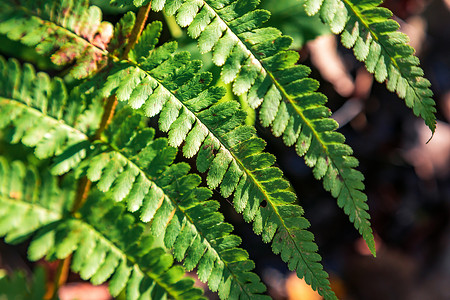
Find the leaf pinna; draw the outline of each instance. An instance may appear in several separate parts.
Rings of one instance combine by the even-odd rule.
[[[168,145],[167,139],[161,138],[153,140],[154,130],[141,127],[142,116],[127,108],[117,113],[105,134],[105,142],[98,143],[91,156],[81,166],[89,179],[97,183],[97,187],[104,192],[108,192],[115,201],[126,201],[128,210],[133,212],[137,211],[142,221],[150,224],[149,229],[153,235],[163,236],[165,246],[173,251],[174,258],[182,262],[188,271],[196,268],[200,281],[207,281],[211,290],[217,291],[222,299],[234,298],[255,299],[267,297],[260,295],[266,289],[256,274],[250,272],[254,267],[254,263],[249,259],[246,251],[237,247],[242,240],[231,233],[233,227],[224,221],[223,215],[218,212],[219,202],[208,200],[212,193],[209,189],[199,186],[201,180],[198,175],[188,174],[189,165],[182,163],[172,164],[176,154],[176,149]]]
[[[73,90],[69,96],[63,81],[59,78],[51,78],[44,72],[35,73],[34,68],[29,64],[25,64],[22,69],[17,60],[13,59],[6,61],[0,55],[0,103],[2,107],[0,111],[0,129],[5,129],[5,139],[11,143],[22,142],[25,146],[34,147],[36,157],[43,159],[61,155],[68,147],[71,151],[70,156],[58,158],[64,161],[54,172],[61,175],[80,162],[86,155],[86,149],[87,145],[85,141],[98,127],[99,119],[103,110],[99,102],[91,102],[82,95],[84,91],[83,85]]]
[[[51,55],[51,59],[54,64],[61,66],[73,64],[70,68],[70,74],[76,78],[85,78],[103,66],[106,58],[106,49],[113,33],[113,28],[112,24],[102,21],[102,12],[97,6],[89,6],[89,0],[73,1],[75,0],[49,1],[38,0],[32,1],[21,0],[17,1],[8,0],[0,2],[0,33],[5,35],[12,40],[17,40],[28,46],[36,47],[37,53],[45,55]]]
[[[131,215],[124,212],[124,207],[109,200],[100,193],[93,193],[85,206],[76,215],[69,215],[68,206],[73,195],[69,185],[62,189],[56,184],[56,178],[47,173],[42,178],[37,171],[17,161],[10,164],[0,156],[0,196],[2,221],[0,225],[0,236],[6,236],[6,242],[16,243],[33,234],[28,250],[28,256],[33,262],[45,256],[49,259],[63,259],[72,254],[71,269],[80,273],[81,278],[90,280],[95,284],[100,284],[109,279],[109,290],[114,297],[126,288],[127,299],[137,299],[141,297],[161,299],[167,297],[178,299],[203,299],[201,290],[193,287],[193,278],[183,278],[184,270],[179,266],[173,266],[173,257],[163,249],[154,245],[152,236],[145,232],[145,227]]]
[[[409,39],[405,34],[398,31],[400,26],[395,20],[391,19],[392,13],[389,9],[379,6],[384,1],[380,0],[359,1],[351,0],[305,0],[305,11],[310,15],[319,13],[324,23],[329,25],[333,33],[341,35],[342,44],[348,48],[353,48],[354,55],[359,60],[364,62],[368,71],[373,74],[378,82],[385,82],[389,91],[396,92],[399,97],[405,100],[406,105],[412,109],[415,115],[423,118],[426,124],[434,134],[436,126],[435,103],[432,98],[433,94],[430,88],[430,82],[423,77],[424,73],[419,66],[419,60],[414,54],[414,49],[408,44]]]

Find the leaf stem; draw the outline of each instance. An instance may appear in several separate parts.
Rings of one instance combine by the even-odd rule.
[[[80,180],[78,184],[76,196],[75,201],[71,210],[72,214],[78,211],[84,204],[86,200],[90,190],[92,182],[85,176],[80,179]]]
[[[100,125],[93,138],[93,140],[97,140],[100,139],[101,135],[103,132],[107,127],[111,121],[114,115],[115,109],[118,103],[116,98],[114,94],[107,98],[104,113],[103,113]]]
[[[63,285],[66,281],[68,276],[70,263],[71,261],[71,256],[69,256],[63,260],[59,260],[57,266],[56,273],[53,279],[53,282],[48,285],[47,292],[45,296],[44,295],[44,299],[49,300],[54,300],[58,299],[58,293],[59,287]]]
[[[130,51],[134,46],[137,42],[143,30],[151,8],[151,1],[146,5],[142,6],[139,10],[137,15],[135,24],[133,28],[130,36],[129,41],[122,55],[122,59],[126,59],[127,58]]]
[[[131,33],[130,39],[122,56],[123,59],[126,59],[130,50],[132,49],[137,42],[144,28],[148,15],[151,5],[151,1],[150,3],[140,8],[138,12],[137,18]],[[101,121],[100,125],[93,138],[93,140],[98,140],[103,132],[108,126],[112,119],[113,118],[118,101],[115,95],[110,95],[107,99],[104,112]],[[86,200],[92,183],[87,177],[82,177],[78,185],[76,198],[72,209],[72,213],[74,213],[83,206]]]
[[[122,55],[121,59],[124,60],[128,58],[128,54],[137,42],[143,30],[146,23],[151,6],[151,1],[147,5],[143,6],[139,9],[138,14],[127,45]],[[107,127],[111,121],[113,117],[117,104],[117,100],[115,95],[111,95],[107,100],[104,113],[99,128],[94,136],[94,140],[99,139],[102,133]]]
[[[132,30],[129,42],[126,47],[122,56],[122,59],[127,59],[129,53],[137,42],[144,28],[151,5],[151,1],[150,3],[140,8],[137,17],[136,22]],[[49,285],[47,294],[51,295],[47,299],[57,299],[58,288],[66,282],[68,275],[71,258],[69,255],[67,258],[58,262],[57,272],[53,283]],[[104,113],[103,113],[100,125],[93,138],[93,140],[98,140],[103,132],[108,126],[114,115],[117,104],[117,99],[114,94],[107,98]],[[87,199],[92,183],[85,175],[79,180],[75,200],[70,213],[74,214],[83,206]]]

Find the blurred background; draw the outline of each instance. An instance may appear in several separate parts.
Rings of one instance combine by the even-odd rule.
[[[340,299],[437,299],[450,299],[450,34],[450,0],[387,0],[383,5],[392,11],[403,32],[408,34],[427,78],[431,81],[437,107],[438,126],[433,139],[427,143],[432,134],[421,120],[416,118],[396,95],[388,92],[384,84],[377,83],[361,63],[357,61],[351,51],[341,46],[339,41],[319,19],[306,16],[299,0],[262,0],[262,7],[271,11],[273,16],[267,25],[277,27],[294,38],[294,47],[301,55],[301,63],[312,67],[311,76],[321,82],[320,91],[329,97],[328,107],[333,111],[333,116],[341,125],[340,132],[344,134],[360,163],[359,169],[366,177],[365,183],[377,246],[377,257],[373,258],[346,215],[338,207],[335,200],[325,191],[293,149],[286,148],[280,140],[273,137],[267,129],[257,125],[258,133],[270,143],[267,150],[277,156],[277,162],[295,189],[309,221],[334,290]],[[235,227],[235,233],[243,238],[243,247],[248,250],[257,267],[256,271],[267,285],[269,294],[275,299],[315,300],[322,299],[294,274],[290,273],[285,264],[271,250],[234,211],[230,203],[222,199],[222,211]],[[186,49],[205,62],[204,68],[218,76],[219,69],[211,64],[209,57],[199,54],[195,43],[174,22],[172,18],[155,14],[150,16],[150,20],[159,19],[166,23],[161,43],[174,38]],[[105,286],[95,287],[82,281],[74,274],[70,274],[68,284],[61,289],[60,299],[110,299]],[[33,50],[12,43],[0,35],[0,50],[2,54],[33,62],[40,69],[57,75],[59,71],[48,60],[38,57]],[[35,267],[26,262],[26,246],[10,246],[0,242],[0,268],[8,271],[19,267],[29,273]],[[119,19],[121,11],[107,6],[108,0],[90,1],[103,8],[105,19],[114,23]],[[206,291],[208,298],[218,299],[214,293]],[[45,268],[51,272],[55,269],[50,263]]]

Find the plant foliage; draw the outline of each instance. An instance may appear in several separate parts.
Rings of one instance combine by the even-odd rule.
[[[413,109],[414,114],[422,118],[433,133],[436,127],[435,108],[435,103],[431,98],[433,94],[430,88],[430,82],[423,77],[424,73],[419,66],[419,60],[414,54],[414,49],[408,45],[409,39],[406,35],[398,31],[400,26],[392,17],[390,10],[379,6],[383,1],[379,0],[358,1],[352,0],[305,0],[305,10],[310,16],[319,13],[324,23],[328,24],[333,33],[341,35],[342,44],[348,48],[352,48],[357,59],[364,62],[368,71],[373,74],[378,82],[385,82],[389,91],[396,92],[399,97],[405,100],[406,105]]]
[[[25,166],[21,161],[15,161],[10,164],[2,158],[0,162],[1,186],[0,194],[2,222],[0,234],[5,237],[5,242],[18,243],[33,234],[28,253],[29,260],[35,261],[45,256],[49,259],[55,258],[62,259],[72,255],[71,268],[80,274],[83,279],[89,279],[95,284],[103,283],[109,278],[109,288],[112,295],[117,295],[126,287],[128,299],[137,299],[142,295],[149,296],[160,299],[167,295],[175,298],[184,299],[201,298],[201,291],[193,287],[193,279],[183,278],[184,270],[179,266],[173,266],[173,257],[164,249],[153,244],[154,239],[132,215],[124,213],[124,207],[109,200],[99,193],[92,193],[87,204],[75,214],[71,214],[69,210],[74,190],[69,186],[61,189],[57,186],[56,178],[47,173],[41,177],[35,169]]]
[[[37,54],[50,55],[53,63],[64,66],[75,61],[75,65],[71,68],[70,74],[76,78],[84,78],[99,68],[99,64],[104,60],[105,50],[112,36],[112,25],[107,22],[102,22],[102,12],[97,6],[88,6],[88,0],[76,1],[71,0],[55,1],[31,1],[21,0],[19,1],[1,1],[0,6],[0,33],[4,34],[11,40],[20,40],[24,45],[36,47]]]
[[[114,0],[111,4],[141,7],[137,15],[128,11],[114,26],[101,20],[101,10],[85,1],[23,1],[2,1],[0,5],[0,32],[9,38],[35,48],[39,54],[50,55],[54,63],[65,67],[62,79],[35,71],[31,65],[0,57],[0,127],[4,141],[32,147],[37,158],[47,159],[51,173],[39,171],[32,165],[0,159],[0,232],[8,243],[19,243],[31,237],[29,259],[71,260],[71,269],[96,285],[108,281],[111,294],[115,296],[124,290],[128,299],[164,298],[189,299],[203,298],[202,293],[184,273],[195,269],[199,279],[223,299],[264,299],[266,288],[254,271],[255,265],[246,251],[240,248],[241,238],[232,234],[233,228],[219,211],[219,202],[210,199],[215,189],[225,198],[232,198],[234,208],[272,248],[296,273],[327,299],[335,299],[311,232],[291,186],[275,163],[275,157],[263,151],[267,143],[257,136],[256,128],[245,123],[246,115],[236,100],[225,97],[225,89],[214,84],[213,74],[201,71],[202,65],[173,41],[159,44],[162,22],[154,21],[144,26],[149,9],[175,15],[176,21],[197,41],[201,53],[212,52],[212,61],[221,68],[222,81],[232,86],[232,92],[243,97],[252,109],[258,110],[260,122],[288,146],[293,146],[353,222],[375,255],[375,249],[362,175],[356,168],[358,163],[343,135],[335,131],[338,126],[326,105],[327,98],[317,91],[319,82],[308,77],[310,69],[298,64],[299,54],[289,49],[293,40],[274,27],[261,27],[271,14],[257,7],[260,1],[140,0],[128,1]],[[363,60],[379,81],[388,80],[388,88],[396,91],[434,131],[434,110],[427,82],[417,65],[402,35],[393,32],[389,21],[373,26],[388,14],[385,9],[373,9],[371,17],[367,10],[374,5],[366,2],[341,6],[325,0],[320,15],[335,33],[343,31],[343,44],[354,47],[357,58]],[[159,116],[157,127],[168,136],[155,138],[155,129],[147,126],[149,118]],[[186,159],[195,159],[195,171],[185,162],[176,161],[178,147]],[[309,1],[305,4],[309,15],[317,12],[323,3]],[[355,17],[339,19],[347,8],[354,8]],[[202,179],[196,172],[205,173],[206,186],[202,186]],[[387,71],[379,70],[380,60],[384,60]],[[364,41],[364,24],[370,27]]]

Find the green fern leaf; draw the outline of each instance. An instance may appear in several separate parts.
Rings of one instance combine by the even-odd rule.
[[[122,57],[123,52],[126,44],[127,44],[131,34],[136,18],[134,13],[128,12],[121,18],[114,28],[114,32],[110,42],[107,48],[108,52],[112,54],[117,57]]]
[[[414,55],[414,49],[408,45],[409,40],[406,35],[397,31],[400,27],[398,23],[391,19],[392,14],[387,8],[379,7],[382,1],[376,0],[363,2],[352,0],[306,0],[305,5],[306,12],[311,16],[319,12],[323,21],[328,24],[335,34],[341,33],[341,40],[343,45],[348,48],[352,48],[357,59],[364,62],[368,71],[373,74],[378,82],[385,82],[389,91],[396,92],[399,97],[405,100],[406,105],[412,109],[415,115],[423,118],[433,134],[436,126],[435,103],[432,98],[433,93],[430,89],[430,82],[423,77],[423,71],[419,66],[419,60]]]
[[[145,5],[151,2],[151,0],[111,0],[110,3],[115,6],[123,7],[131,5],[138,7]]]
[[[98,181],[97,187],[104,192],[111,190],[114,200],[120,201],[127,197],[129,209],[133,211],[144,205],[142,219],[148,222],[153,219],[152,228],[154,233],[162,233],[168,225],[167,219],[174,207],[173,201],[168,198],[166,202],[160,202],[161,197],[166,197],[162,189],[156,188],[151,179],[155,176],[160,176],[174,158],[175,149],[167,147],[167,141],[159,140],[152,144],[153,148],[146,145],[153,136],[153,130],[142,130],[138,135],[134,136],[134,131],[140,128],[142,121],[137,115],[132,118],[124,112],[118,114],[105,133],[107,140],[107,144],[97,143],[97,147],[106,146],[121,150],[131,158],[140,152],[138,167],[128,161],[127,157],[120,158],[119,154],[112,152],[110,156],[104,153],[92,159],[92,165],[87,172],[87,176],[93,181]],[[205,225],[197,224],[197,220],[184,225],[191,216],[182,210],[177,215],[178,222],[170,226],[171,230],[167,237],[167,243],[177,251],[176,259],[182,260],[187,250],[185,264],[191,269],[197,266],[203,280],[217,278],[218,280],[214,285],[210,284],[213,289],[218,289],[218,284],[222,281],[232,283],[231,287],[234,292],[239,291],[257,297],[257,293],[263,292],[265,288],[256,275],[240,268],[241,265],[254,265],[251,261],[246,258],[223,260],[219,251],[212,244],[221,246],[220,239],[233,240],[236,244],[230,244],[220,251],[224,252],[233,250],[240,242],[237,237],[228,235],[232,228],[229,224],[223,223],[223,216],[217,212],[217,203],[210,201],[206,206],[197,204],[193,209],[190,197],[183,208],[193,214],[209,216],[215,222]],[[83,133],[74,145],[61,147],[62,153],[56,158],[53,169],[54,173],[61,174],[66,172],[79,163],[87,151],[93,146],[88,135]],[[46,117],[49,124],[58,128],[62,127],[68,131],[63,137],[81,132],[76,128],[84,124],[82,116],[88,119],[85,113],[72,120],[72,114],[66,112],[62,105],[58,111],[59,102],[49,103],[45,98],[41,103],[50,111],[55,111],[60,116],[70,115],[64,120],[57,121],[54,116]],[[179,244],[175,242],[186,237],[180,233],[180,226],[190,230],[187,234],[194,233],[200,229],[206,232],[195,234],[192,238],[201,237],[198,247],[207,251],[203,256],[195,257],[198,253],[187,248],[192,240],[186,240],[187,244]],[[180,172],[179,176],[186,179],[188,190],[182,190],[181,194],[185,194],[200,183],[199,178],[192,175],[186,176],[186,165],[180,165],[171,169],[175,172]],[[75,249],[76,244],[67,245],[63,242],[56,253],[57,257],[66,255]],[[211,195],[207,189],[200,189],[194,193],[199,193],[199,200],[205,200]],[[73,158],[80,144],[84,154],[74,162]],[[224,299],[230,292],[225,285],[220,292]],[[12,130],[17,130],[24,120],[16,116],[18,126],[11,126]],[[90,277],[91,269],[80,274],[85,277]],[[31,102],[30,106],[23,105],[25,111],[29,111],[35,102]],[[206,264],[204,256],[212,260],[212,265]],[[24,89],[10,88],[4,90],[27,90],[25,86]],[[35,115],[38,120],[42,115],[42,111]],[[211,229],[206,225],[218,225]],[[130,142],[130,137],[134,137],[133,143]],[[156,157],[152,154],[161,151]],[[208,235],[209,239],[205,239],[204,235]],[[79,257],[87,257],[86,253]],[[80,272],[81,265],[76,271]]]
[[[172,164],[176,154],[176,149],[169,146],[167,139],[153,139],[155,130],[143,127],[143,117],[128,108],[117,113],[90,157],[82,163],[81,167],[89,179],[97,183],[98,188],[107,193],[116,201],[126,201],[128,210],[133,212],[138,211],[142,221],[150,223],[150,232],[157,236],[162,234],[166,247],[173,250],[175,259],[183,262],[187,270],[197,269],[200,280],[204,281],[208,280],[209,287],[214,291],[218,291],[221,298],[226,299],[238,295],[250,299],[263,299],[267,296],[259,294],[265,291],[265,287],[260,281],[259,277],[249,271],[254,268],[254,263],[248,259],[248,253],[237,247],[241,242],[239,237],[230,234],[233,228],[230,224],[224,222],[224,216],[218,212],[219,204],[215,201],[207,200],[212,194],[210,190],[198,187],[201,181],[198,175],[188,174],[189,166],[183,163]]]
[[[0,210],[0,235],[5,237],[5,242],[16,244],[22,242],[38,229],[59,219],[60,215],[68,203],[67,199],[71,199],[72,193],[65,190],[59,190],[56,183],[56,179],[46,173],[42,177],[42,183],[40,183],[41,179],[36,170],[31,167],[26,168],[23,163],[16,161],[9,164],[3,157],[0,157],[0,200],[2,204]],[[38,201],[42,196],[42,201],[40,207],[33,207],[32,203]]]
[[[239,108],[239,103],[232,101],[219,101],[225,91],[218,87],[206,88],[211,80],[211,74],[198,72],[202,65],[197,61],[192,61],[189,54],[184,52],[176,53],[172,43],[153,49],[154,43],[148,48],[152,49],[148,57],[140,57],[137,61],[121,61],[111,70],[101,95],[107,97],[115,93],[119,101],[126,101],[135,109],[133,96],[143,97],[137,93],[140,84],[151,84],[147,91],[151,92],[141,104],[140,110],[149,117],[160,114],[159,123],[161,130],[168,131],[169,143],[173,146],[178,146],[184,141],[183,151],[186,158],[197,154],[197,169],[201,172],[207,172],[207,182],[210,189],[219,187],[222,195],[228,198],[234,191],[234,204],[237,211],[243,213],[245,221],[255,221],[255,232],[263,235],[264,241],[271,242],[275,234],[286,234],[291,238],[274,241],[273,246],[277,254],[279,245],[292,249],[289,255],[283,254],[282,258],[321,293],[329,298],[334,298],[334,294],[330,289],[326,274],[320,264],[320,256],[316,255],[317,248],[303,246],[304,240],[313,245],[313,236],[306,230],[308,222],[301,216],[303,213],[300,207],[291,204],[295,199],[295,195],[288,191],[289,185],[282,177],[282,172],[273,167],[274,156],[262,152],[266,143],[256,137],[254,128],[242,125],[246,116]],[[284,216],[278,212],[286,206],[295,211],[299,224],[285,222]],[[260,206],[264,199],[271,204],[264,214]],[[154,31],[154,27],[160,28],[159,23],[151,23],[145,31]],[[155,207],[151,207],[148,219],[154,216]],[[105,162],[107,158],[99,158],[98,162]],[[111,132],[118,132],[117,128],[111,127]],[[116,175],[122,166],[117,166]],[[119,159],[113,160],[119,165]],[[266,177],[270,173],[274,178]]]
[[[62,174],[78,164],[86,155],[88,145],[86,141],[88,136],[94,132],[98,126],[103,109],[99,101],[91,101],[85,97],[88,86],[81,85],[68,95],[63,81],[58,78],[51,79],[47,74],[40,72],[36,74],[32,66],[28,64],[21,67],[15,58],[6,61],[0,56],[0,129],[5,129],[5,139],[12,143],[22,142],[26,146],[35,147],[35,153],[38,158],[43,159],[58,156],[55,160],[56,164],[53,170],[54,174]]]
[[[94,284],[100,284],[109,279],[109,288],[112,295],[117,296],[125,287],[127,291],[127,299],[137,299],[142,296],[159,298],[168,297],[175,299],[203,299],[201,290],[193,287],[194,279],[183,277],[184,271],[182,267],[173,265],[173,257],[163,249],[153,245],[153,237],[145,232],[145,226],[129,214],[124,213],[125,208],[104,197],[98,192],[91,193],[86,205],[73,216],[68,215],[68,210],[73,194],[73,189],[61,190],[56,183],[56,179],[48,174],[40,179],[35,170],[18,161],[9,164],[0,156],[0,217],[0,236],[6,236],[5,241],[9,243],[17,243],[34,234],[27,253],[31,260],[37,260],[43,257],[64,259],[73,253],[71,268],[86,280],[90,279]]]
[[[48,1],[8,1],[0,2],[0,33],[4,34],[10,39],[19,41],[26,45],[36,47],[38,54],[50,55],[54,64],[63,66],[75,62],[71,69],[70,74],[76,78],[84,78],[103,66],[106,60],[106,49],[113,33],[113,28],[110,23],[101,21],[101,10],[95,6],[90,6],[87,0],[79,1],[69,0],[48,2]]]

